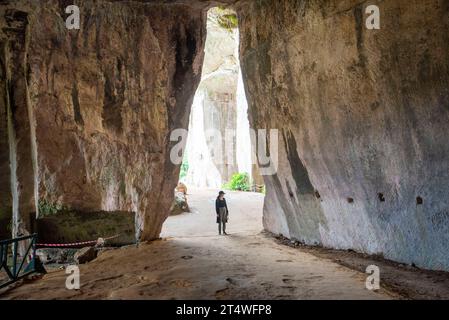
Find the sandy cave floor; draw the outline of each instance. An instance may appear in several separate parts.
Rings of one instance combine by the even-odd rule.
[[[335,256],[339,256],[338,252],[330,256],[305,249],[289,247],[262,232],[262,218],[263,194],[228,192],[227,198],[230,211],[229,236],[219,236],[214,213],[215,190],[189,190],[188,199],[192,212],[169,218],[166,222],[160,240],[122,248],[103,251],[96,260],[80,266],[81,290],[69,290],[65,288],[66,275],[63,270],[51,271],[41,279],[26,283],[4,293],[0,298],[5,299],[395,299],[407,296],[385,288],[375,292],[365,289],[366,274],[351,267],[350,262],[343,266]],[[360,265],[370,265],[372,261],[358,257],[349,260]],[[389,266],[398,272],[402,271]]]

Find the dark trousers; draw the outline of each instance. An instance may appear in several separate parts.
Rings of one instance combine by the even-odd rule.
[[[223,208],[219,208],[218,221],[218,228],[219,234],[227,232],[226,231],[227,213],[226,208],[222,207]]]

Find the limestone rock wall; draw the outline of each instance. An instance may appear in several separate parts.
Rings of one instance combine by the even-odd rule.
[[[137,229],[142,239],[153,239],[158,237],[163,222],[168,214],[180,169],[172,164],[168,155],[172,144],[168,138],[173,128],[186,128],[193,95],[200,78],[205,34],[205,17],[202,10],[181,4],[163,5],[134,2],[76,1],[81,10],[81,30],[68,30],[65,26],[65,7],[71,3],[60,1],[5,1],[0,5],[2,57],[2,103],[9,104],[12,113],[17,146],[17,153],[20,219],[25,220],[28,214],[48,207],[67,208],[83,211],[125,211],[137,213]],[[0,140],[2,162],[0,170],[4,171],[4,155],[10,152],[5,143],[4,122],[6,106],[2,105]],[[2,184],[10,178],[2,175]],[[28,229],[28,224],[24,221],[24,228]],[[6,200],[4,207],[11,206]]]
[[[264,224],[267,229],[308,243],[343,249],[352,249],[427,268],[449,270],[449,101],[449,3],[443,0],[398,0],[374,1],[381,9],[381,30],[365,29],[365,2],[353,0],[310,1],[258,1],[242,3],[239,10],[243,72],[250,105],[251,125],[256,128],[276,128],[281,130],[279,145],[279,169],[277,175],[266,176],[267,193],[264,212]]]
[[[0,206],[1,234],[3,238],[10,234],[19,235],[24,234],[30,225],[29,212],[35,211],[37,186],[34,172],[36,165],[36,150],[34,141],[35,131],[35,124],[33,115],[30,111],[28,95],[29,65],[27,63],[27,57],[29,29],[28,13],[9,5],[11,1],[5,1],[0,8],[1,25],[0,46],[0,94],[1,122],[0,165],[1,171]],[[20,210],[25,213],[20,216]]]

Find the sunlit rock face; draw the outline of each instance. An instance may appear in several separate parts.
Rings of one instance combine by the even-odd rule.
[[[189,187],[209,188],[218,188],[222,183],[222,179],[221,174],[215,165],[211,157],[208,145],[206,139],[204,123],[204,111],[203,107],[204,101],[204,93],[198,91],[195,96],[191,111],[189,131],[186,148],[186,156],[189,166],[187,174],[184,180]]]
[[[251,144],[249,138],[249,124],[247,116],[247,104],[240,72],[240,68],[238,56],[238,29],[225,27],[218,22],[220,17],[225,11],[215,8],[210,10],[208,14],[207,35],[202,79],[195,97],[190,120],[188,141],[186,149],[189,168],[185,181],[189,185],[197,187],[219,188],[237,172],[246,172],[251,173]]]
[[[2,87],[2,103],[6,101],[12,111],[17,157],[17,179],[19,187],[19,210],[22,220],[41,207],[65,207],[81,211],[125,211],[137,213],[137,233],[143,239],[157,238],[163,222],[168,214],[179,170],[168,158],[172,144],[168,138],[174,128],[186,128],[194,91],[200,79],[205,35],[205,16],[202,10],[183,5],[168,5],[146,4],[136,2],[78,1],[81,12],[81,30],[68,30],[65,25],[65,4],[61,1],[46,1],[45,5],[37,1],[6,2],[0,6],[2,59]],[[0,133],[1,161],[0,170],[5,171],[9,150],[4,129],[6,106],[2,105],[2,129]],[[9,175],[2,175],[2,188],[9,184]],[[11,207],[11,201],[4,206]]]
[[[260,177],[257,172],[253,172],[256,163],[254,158],[250,135],[248,113],[248,106],[241,70],[239,69],[237,88],[236,96],[237,102],[236,138],[236,142],[235,146],[236,154],[236,160],[239,172],[248,173],[253,180],[255,176]]]
[[[309,243],[344,249],[352,249],[427,268],[449,270],[449,108],[449,8],[446,0],[391,0],[378,2],[381,13],[381,30],[368,30],[365,26],[365,1],[256,1],[243,4],[240,10],[241,52],[249,102],[251,126],[280,129],[278,174],[265,177],[267,188],[264,217],[264,228]]]

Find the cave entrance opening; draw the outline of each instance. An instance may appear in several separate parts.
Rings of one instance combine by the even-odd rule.
[[[202,235],[210,233],[217,234],[214,224],[215,200],[220,189],[225,191],[230,215],[229,219],[232,224],[228,226],[228,232],[255,230],[262,230],[262,216],[265,188],[253,154],[248,116],[248,106],[243,83],[239,57],[239,32],[237,15],[233,10],[216,7],[209,9],[207,16],[207,35],[201,81],[195,95],[190,114],[188,136],[181,168],[178,187],[175,191],[175,199],[171,211],[171,215],[163,225],[162,236]]]

